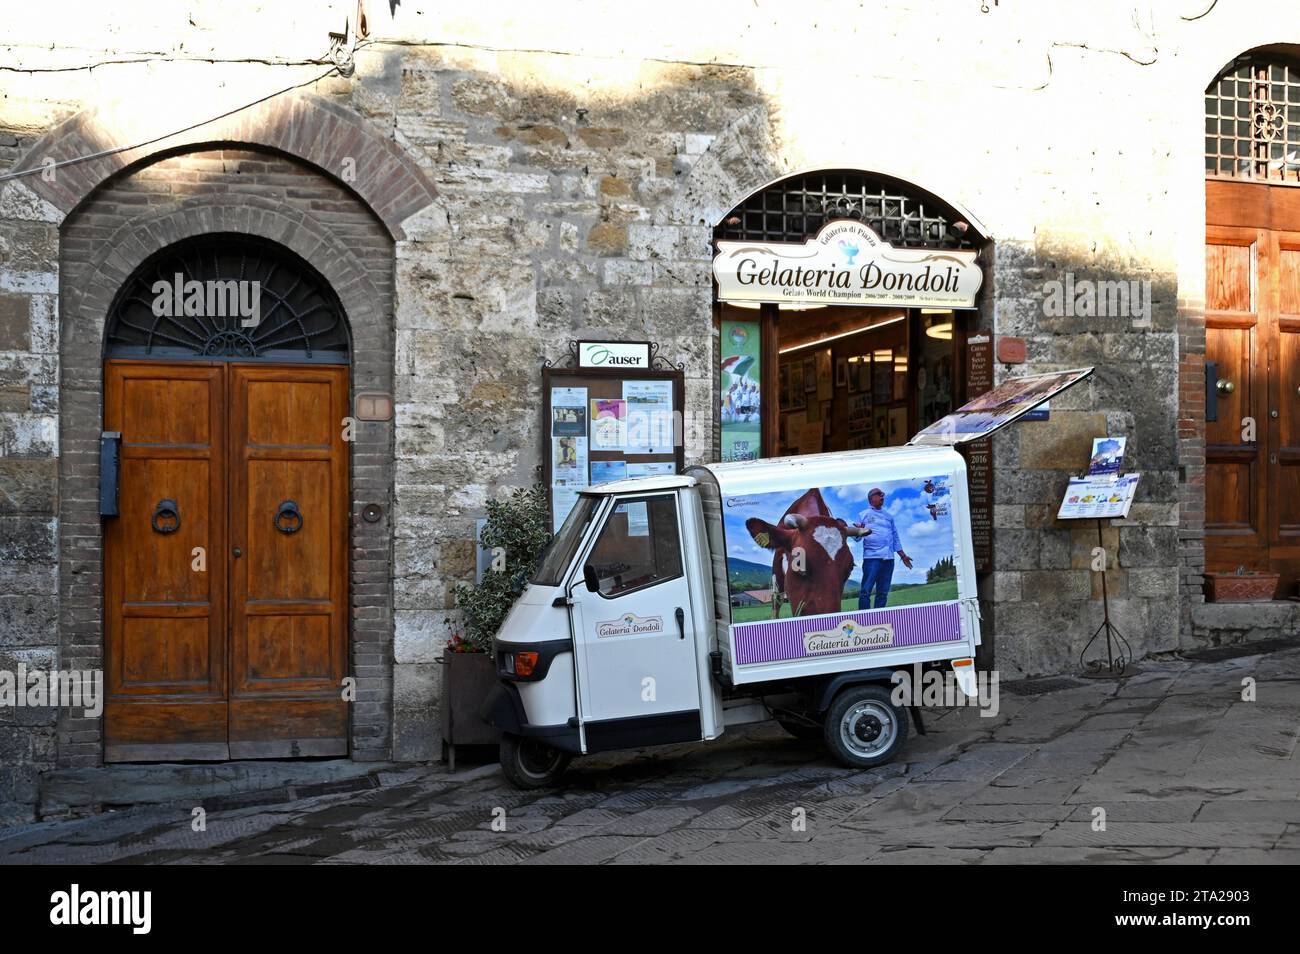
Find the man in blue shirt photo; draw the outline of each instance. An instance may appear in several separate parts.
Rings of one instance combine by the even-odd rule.
[[[892,516],[883,509],[885,494],[881,488],[872,488],[868,495],[869,507],[860,513],[849,534],[862,538],[862,557],[863,571],[858,604],[858,609],[881,608],[886,606],[894,569],[894,553],[898,555],[909,570],[914,563],[904,551]],[[873,607],[871,597],[873,589],[875,594]]]

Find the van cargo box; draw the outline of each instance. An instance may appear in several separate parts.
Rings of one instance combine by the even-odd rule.
[[[906,446],[690,467],[686,472],[698,482],[712,565],[715,637],[725,676],[738,685],[973,656],[980,637],[965,461],[949,447]],[[863,600],[864,552],[875,593]],[[874,490],[883,492],[883,503],[874,508],[868,498]]]

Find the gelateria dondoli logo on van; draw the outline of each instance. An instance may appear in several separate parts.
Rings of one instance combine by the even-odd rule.
[[[645,617],[629,612],[614,620],[596,622],[596,634],[598,638],[653,634],[663,632],[662,616],[651,616]]]
[[[976,263],[977,251],[894,247],[863,223],[853,220],[833,220],[804,244],[719,241],[714,267],[720,301],[921,306],[949,308],[972,308],[982,281],[982,271]]]
[[[890,623],[861,624],[851,620],[844,620],[830,630],[810,631],[803,634],[804,649],[810,655],[892,647],[894,639],[894,626]]]

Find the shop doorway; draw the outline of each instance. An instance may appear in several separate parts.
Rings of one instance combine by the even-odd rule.
[[[1240,57],[1206,90],[1206,362],[1206,570],[1213,572],[1248,571],[1279,574],[1274,598],[1296,595],[1300,570],[1300,159],[1300,60],[1265,52]]]
[[[763,456],[786,456],[901,445],[919,430],[944,416],[965,401],[964,347],[968,325],[961,313],[946,309],[906,309],[847,306],[794,307],[771,304],[752,310],[725,303],[719,305],[724,337],[747,327],[774,344],[775,387],[748,380],[728,381],[723,388],[723,419],[748,416],[751,426],[732,428],[731,459],[739,459],[747,446],[736,447],[737,440],[757,441]],[[758,408],[766,408],[766,434],[760,426]]]
[[[775,293],[770,301],[741,301],[723,294],[715,307],[720,337],[720,459],[725,461],[899,445],[967,400],[966,343],[976,324],[973,294],[964,308],[887,306],[784,300]],[[845,257],[834,261],[855,284],[870,241],[888,243],[883,256],[933,264],[936,271],[962,259],[979,276],[971,261],[986,242],[961,212],[931,194],[892,177],[852,170],[829,170],[791,176],[758,191],[732,210],[714,231],[719,250],[734,243],[777,244],[795,250],[802,242],[845,245]],[[831,237],[840,222],[865,226],[872,234]],[[811,270],[822,264],[812,249],[791,252],[789,262],[807,262]],[[751,282],[765,261],[760,250],[744,278]],[[795,297],[802,291],[797,285],[780,293]]]
[[[342,689],[348,663],[348,556],[349,506],[347,428],[349,375],[343,317],[323,280],[279,247],[217,238],[168,249],[126,283],[111,316],[104,374],[105,437],[116,443],[115,501],[104,501],[104,613],[106,670],[105,761],[211,760],[347,755],[348,709]],[[157,293],[178,276],[203,290],[209,282],[254,282],[260,308],[255,324],[238,313],[202,314],[157,307]]]

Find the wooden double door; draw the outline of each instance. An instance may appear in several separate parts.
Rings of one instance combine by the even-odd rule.
[[[104,520],[106,678],[105,757],[107,761],[209,760],[342,755],[348,752],[348,711],[343,684],[347,665],[348,463],[342,428],[347,409],[348,376],[346,367],[187,362],[170,364],[112,360],[105,365],[105,430],[121,432],[119,515]]]
[[[1206,558],[1210,571],[1235,571],[1238,567],[1281,574],[1275,599],[1295,595],[1300,573],[1300,188],[1212,181],[1207,182],[1206,360],[1215,366],[1207,381],[1206,460]]]

